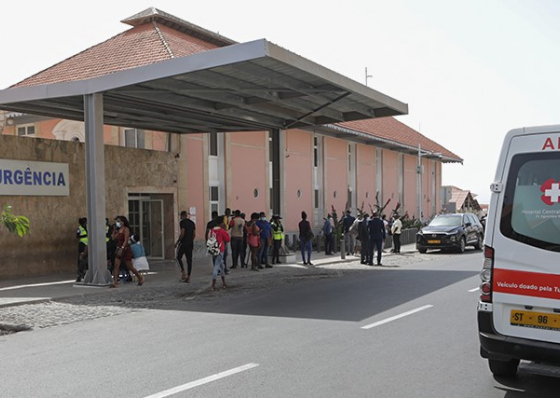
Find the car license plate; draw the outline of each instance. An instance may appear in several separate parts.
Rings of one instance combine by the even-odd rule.
[[[560,330],[560,315],[548,313],[535,312],[531,311],[512,310],[510,316],[510,321],[511,325],[542,329],[551,330]]]
[[[442,242],[439,240],[428,240],[428,244],[439,244]]]

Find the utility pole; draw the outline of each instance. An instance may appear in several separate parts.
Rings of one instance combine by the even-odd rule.
[[[368,79],[373,77],[373,76],[368,74],[368,70],[366,66],[365,69],[365,85],[368,86]]]
[[[418,147],[418,158],[417,173],[418,195],[418,218],[422,223],[422,198],[423,194],[422,189],[422,160],[421,162],[422,154],[421,145],[419,142]]]

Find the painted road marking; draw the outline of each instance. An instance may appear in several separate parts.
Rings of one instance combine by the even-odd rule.
[[[410,315],[430,308],[434,306],[432,305],[426,305],[416,309],[408,311],[403,313],[371,324],[361,327],[363,329],[370,329],[374,327],[382,325],[393,321]]]
[[[259,366],[259,364],[254,363],[250,363],[245,365],[204,378],[176,387],[145,397],[146,398],[162,398],[170,396],[178,393],[184,391],[191,389],[198,386],[230,376]]]
[[[4,291],[13,290],[31,287],[37,287],[53,285],[75,283],[75,280],[69,280],[65,281],[61,281],[44,283],[32,284],[23,285],[13,286],[2,288],[0,288],[0,291]]]
[[[479,287],[476,288],[468,290],[468,292],[475,292],[479,290]]]

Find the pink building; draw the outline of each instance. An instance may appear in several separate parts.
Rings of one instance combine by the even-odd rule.
[[[442,210],[440,196],[442,163],[463,161],[457,155],[390,116],[327,124],[307,128],[303,127],[264,131],[214,132],[206,133],[186,125],[187,134],[175,134],[106,125],[104,129],[104,144],[171,152],[176,158],[178,180],[164,192],[170,196],[174,211],[191,210],[199,231],[203,231],[212,211],[224,212],[225,208],[239,209],[248,215],[254,211],[264,211],[270,215],[277,213],[283,215],[285,228],[292,233],[296,233],[301,211],[306,211],[313,225],[318,226],[333,207],[340,214],[348,208],[354,212],[361,208],[368,212],[373,205],[389,202],[387,213],[399,203],[399,213],[418,218],[419,206],[424,219]],[[124,32],[61,62],[13,86],[26,87],[88,79],[174,58],[188,56],[217,48],[230,46],[236,42],[155,9],[149,9],[122,22],[133,26]],[[83,122],[8,112],[0,120],[4,124],[3,134],[84,142],[85,133]],[[125,211],[142,213],[142,198],[162,194],[161,187],[150,193],[150,186],[129,186],[130,197],[121,205]],[[169,231],[162,231],[163,246],[174,240]],[[143,234],[154,235],[138,225]],[[178,225],[176,213],[174,223]]]

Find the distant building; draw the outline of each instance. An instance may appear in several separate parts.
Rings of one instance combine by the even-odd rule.
[[[442,186],[441,191],[442,211],[447,213],[464,212],[468,212],[476,214],[480,217],[482,214],[482,208],[476,199],[477,194],[473,194],[468,190],[463,190],[454,186]]]

